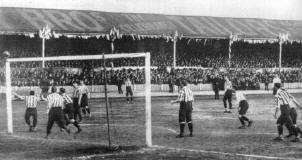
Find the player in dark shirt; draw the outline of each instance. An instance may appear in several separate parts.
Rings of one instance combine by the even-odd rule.
[[[78,133],[81,132],[81,129],[77,120],[75,120],[75,116],[74,112],[75,114],[75,109],[73,104],[73,100],[65,93],[65,89],[64,88],[60,88],[60,90],[59,94],[63,97],[64,101],[64,105],[63,112],[65,116],[66,124],[67,125],[71,123],[72,124],[78,129]]]

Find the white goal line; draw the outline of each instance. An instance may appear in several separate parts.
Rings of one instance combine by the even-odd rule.
[[[146,55],[146,53],[121,53],[117,54],[113,54],[95,55],[84,55],[66,56],[62,56],[44,57],[35,57],[17,58],[9,58],[8,57],[7,62],[22,62],[41,61],[61,61],[80,60],[89,60],[106,59],[111,59],[126,58],[130,58],[145,57]]]

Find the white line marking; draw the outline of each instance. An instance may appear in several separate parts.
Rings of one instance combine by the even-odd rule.
[[[173,150],[178,151],[184,151],[204,153],[220,155],[226,155],[234,157],[235,156],[239,157],[254,158],[269,159],[273,159],[292,160],[300,160],[297,158],[279,157],[268,156],[251,154],[232,153],[226,152],[213,151],[201,150],[193,149],[175,148],[171,147],[159,146],[153,145],[152,147],[148,148],[143,148],[137,151],[132,151],[123,153],[123,154],[127,155],[128,154],[142,153],[145,151],[151,151],[165,149]],[[119,155],[122,153],[114,153],[112,154],[95,154],[86,156],[72,157],[75,159],[89,159],[98,157],[100,158],[104,158],[110,156]]]
[[[152,126],[160,129],[162,129],[167,130],[173,133],[177,134],[178,132],[175,130],[167,127],[159,126]]]
[[[225,152],[213,151],[201,150],[193,149],[177,148],[161,146],[152,146],[155,148],[161,149],[163,148],[173,150],[179,151],[183,151],[198,152],[203,153],[218,154],[222,155],[237,156],[245,157],[250,158],[254,158],[271,159],[275,159],[292,160],[300,160],[295,158],[279,157],[267,156],[261,155],[249,154],[233,153]]]
[[[139,126],[144,127],[144,125],[132,124],[110,124],[110,126],[115,126],[120,127],[118,126],[126,127],[130,127]],[[173,133],[179,133],[175,130],[167,127],[159,126],[151,126],[154,127],[161,129],[167,130]],[[107,124],[79,124],[82,126],[107,126]]]
[[[236,132],[229,132],[230,135],[231,134],[250,135],[273,135],[277,133],[261,132],[255,132],[257,133],[249,132],[240,132],[234,131]],[[177,134],[178,132],[175,130],[171,128],[162,126],[153,126],[151,127],[155,127],[160,129],[167,130],[173,133]],[[139,125],[123,124],[110,124],[111,126],[115,126],[120,127],[118,126],[126,127],[130,127],[139,126],[144,127],[143,125]],[[107,124],[81,124],[81,126],[107,126]],[[202,132],[204,133],[211,134],[215,131],[211,132]],[[224,130],[223,134],[228,134],[228,132],[225,132]],[[217,132],[216,130],[215,132]]]
[[[124,126],[131,127],[138,126],[142,126],[144,125],[131,124],[133,125],[129,124],[108,124],[111,126]],[[80,126],[107,126],[107,124],[95,124],[91,123],[93,124],[85,123],[80,123]]]
[[[214,116],[203,114],[204,115],[196,114],[191,115],[193,116],[193,121],[194,119],[196,120],[211,119],[209,120],[222,119],[230,119],[235,120],[233,119],[237,119],[239,118],[232,117],[218,116]],[[178,116],[178,114],[161,114],[161,116]]]
[[[96,112],[90,112],[93,114],[105,114],[107,112],[103,112],[100,111]]]
[[[248,135],[274,135],[278,133],[261,132],[256,133],[258,132],[254,133],[250,132],[252,133],[246,132],[247,133],[241,132],[232,132],[232,134]]]
[[[126,154],[126,153],[129,154],[139,153],[139,151],[129,151],[131,152],[118,153],[120,152],[113,153],[103,154],[99,154],[87,155],[76,157],[72,157],[72,159],[75,159],[78,160],[76,159],[83,160],[95,158],[98,156],[98,158],[102,158],[101,159],[109,156],[113,156],[117,155]]]
[[[40,138],[36,138],[27,136],[15,135],[11,135],[7,134],[7,136],[20,139],[31,140],[40,140],[46,142],[50,142],[63,143],[61,142],[66,143],[75,143],[86,144],[101,145],[108,145],[104,143],[95,142],[91,142],[75,140],[70,140],[58,139],[54,139],[48,138],[50,139]]]

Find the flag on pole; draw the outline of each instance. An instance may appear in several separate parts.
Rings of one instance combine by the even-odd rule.
[[[231,33],[229,38],[230,40],[230,44],[231,44],[235,41],[236,41],[240,40],[238,39],[238,35],[234,34]]]
[[[50,39],[51,35],[52,36],[50,27],[47,25],[46,26],[39,30],[39,34],[40,38],[45,39]]]
[[[113,27],[110,31],[109,37],[111,41],[114,41],[116,39],[120,39],[122,36],[117,28]]]
[[[289,35],[288,33],[284,34],[286,33],[279,33],[278,39],[279,37],[280,42],[284,42],[289,40],[289,37],[288,39]]]

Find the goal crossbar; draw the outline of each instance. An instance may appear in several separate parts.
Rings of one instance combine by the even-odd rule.
[[[7,119],[7,125],[8,133],[13,133],[12,102],[12,97],[11,76],[11,72],[10,63],[16,62],[20,62],[47,61],[59,61],[82,60],[92,60],[107,59],[130,58],[145,57],[145,118],[146,140],[146,145],[150,147],[151,145],[152,147],[152,133],[151,128],[152,130],[151,109],[151,61],[150,54],[151,53],[148,52],[144,53],[126,53],[114,54],[92,55],[87,55],[65,56],[43,57],[38,57],[16,58],[10,58],[6,59],[6,63],[5,67],[6,73],[6,85]]]
[[[9,58],[8,57],[7,62],[23,62],[42,61],[61,61],[80,60],[89,60],[106,59],[111,59],[126,58],[130,58],[145,57],[147,53],[122,53],[118,54],[104,54],[104,58],[103,55],[82,55],[66,56],[62,56],[44,57],[35,57],[17,58]]]

